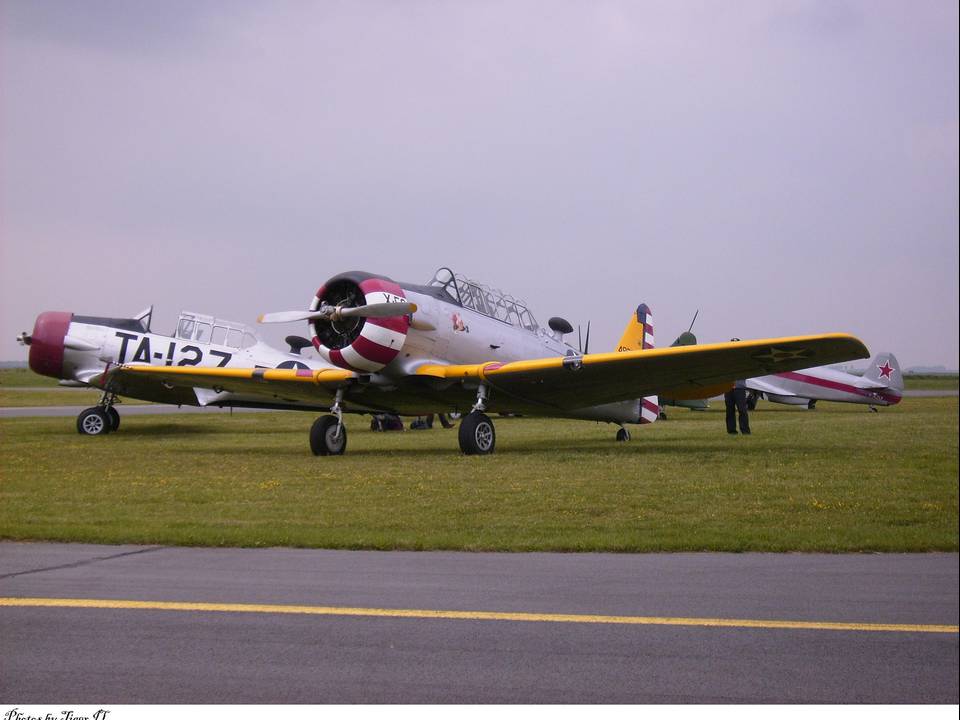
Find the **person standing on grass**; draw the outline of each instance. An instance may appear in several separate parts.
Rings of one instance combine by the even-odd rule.
[[[724,396],[726,411],[726,425],[728,434],[737,435],[737,415],[739,415],[739,430],[742,435],[751,435],[749,423],[747,396],[747,391],[745,380],[736,380],[733,389],[726,392]],[[731,338],[731,342],[738,342],[740,338]]]

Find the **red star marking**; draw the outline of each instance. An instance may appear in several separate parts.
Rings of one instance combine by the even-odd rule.
[[[890,366],[888,361],[885,361],[883,365],[877,366],[882,378],[891,378],[894,368]]]

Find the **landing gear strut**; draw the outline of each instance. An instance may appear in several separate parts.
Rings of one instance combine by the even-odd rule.
[[[469,414],[462,418],[459,428],[458,437],[461,451],[466,455],[486,455],[494,452],[496,439],[495,429],[493,423],[488,416],[484,414],[488,393],[487,387],[481,384],[477,390],[477,400]]]
[[[342,422],[342,415],[341,402],[343,398],[343,389],[339,389],[336,394],[334,403],[330,410],[332,414],[318,418],[312,425],[309,437],[311,450],[315,456],[342,455],[345,451],[347,443],[347,431]]]
[[[118,401],[115,393],[104,391],[97,406],[86,409],[79,414],[76,422],[78,433],[86,435],[104,435],[120,428],[120,417],[113,405]]]

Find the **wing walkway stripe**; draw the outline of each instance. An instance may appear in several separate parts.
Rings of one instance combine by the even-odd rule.
[[[0,607],[44,607],[242,613],[312,615],[334,616],[499,621],[678,626],[778,629],[957,634],[960,630],[957,625],[866,623],[770,620],[597,615],[511,612],[373,608],[263,604],[116,600],[102,599],[41,598],[0,597]]]

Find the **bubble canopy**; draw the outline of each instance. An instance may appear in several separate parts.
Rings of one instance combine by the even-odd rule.
[[[535,318],[523,302],[501,291],[455,273],[447,267],[442,267],[436,271],[428,286],[441,288],[452,301],[464,307],[505,323],[531,331],[536,331],[540,328]]]

